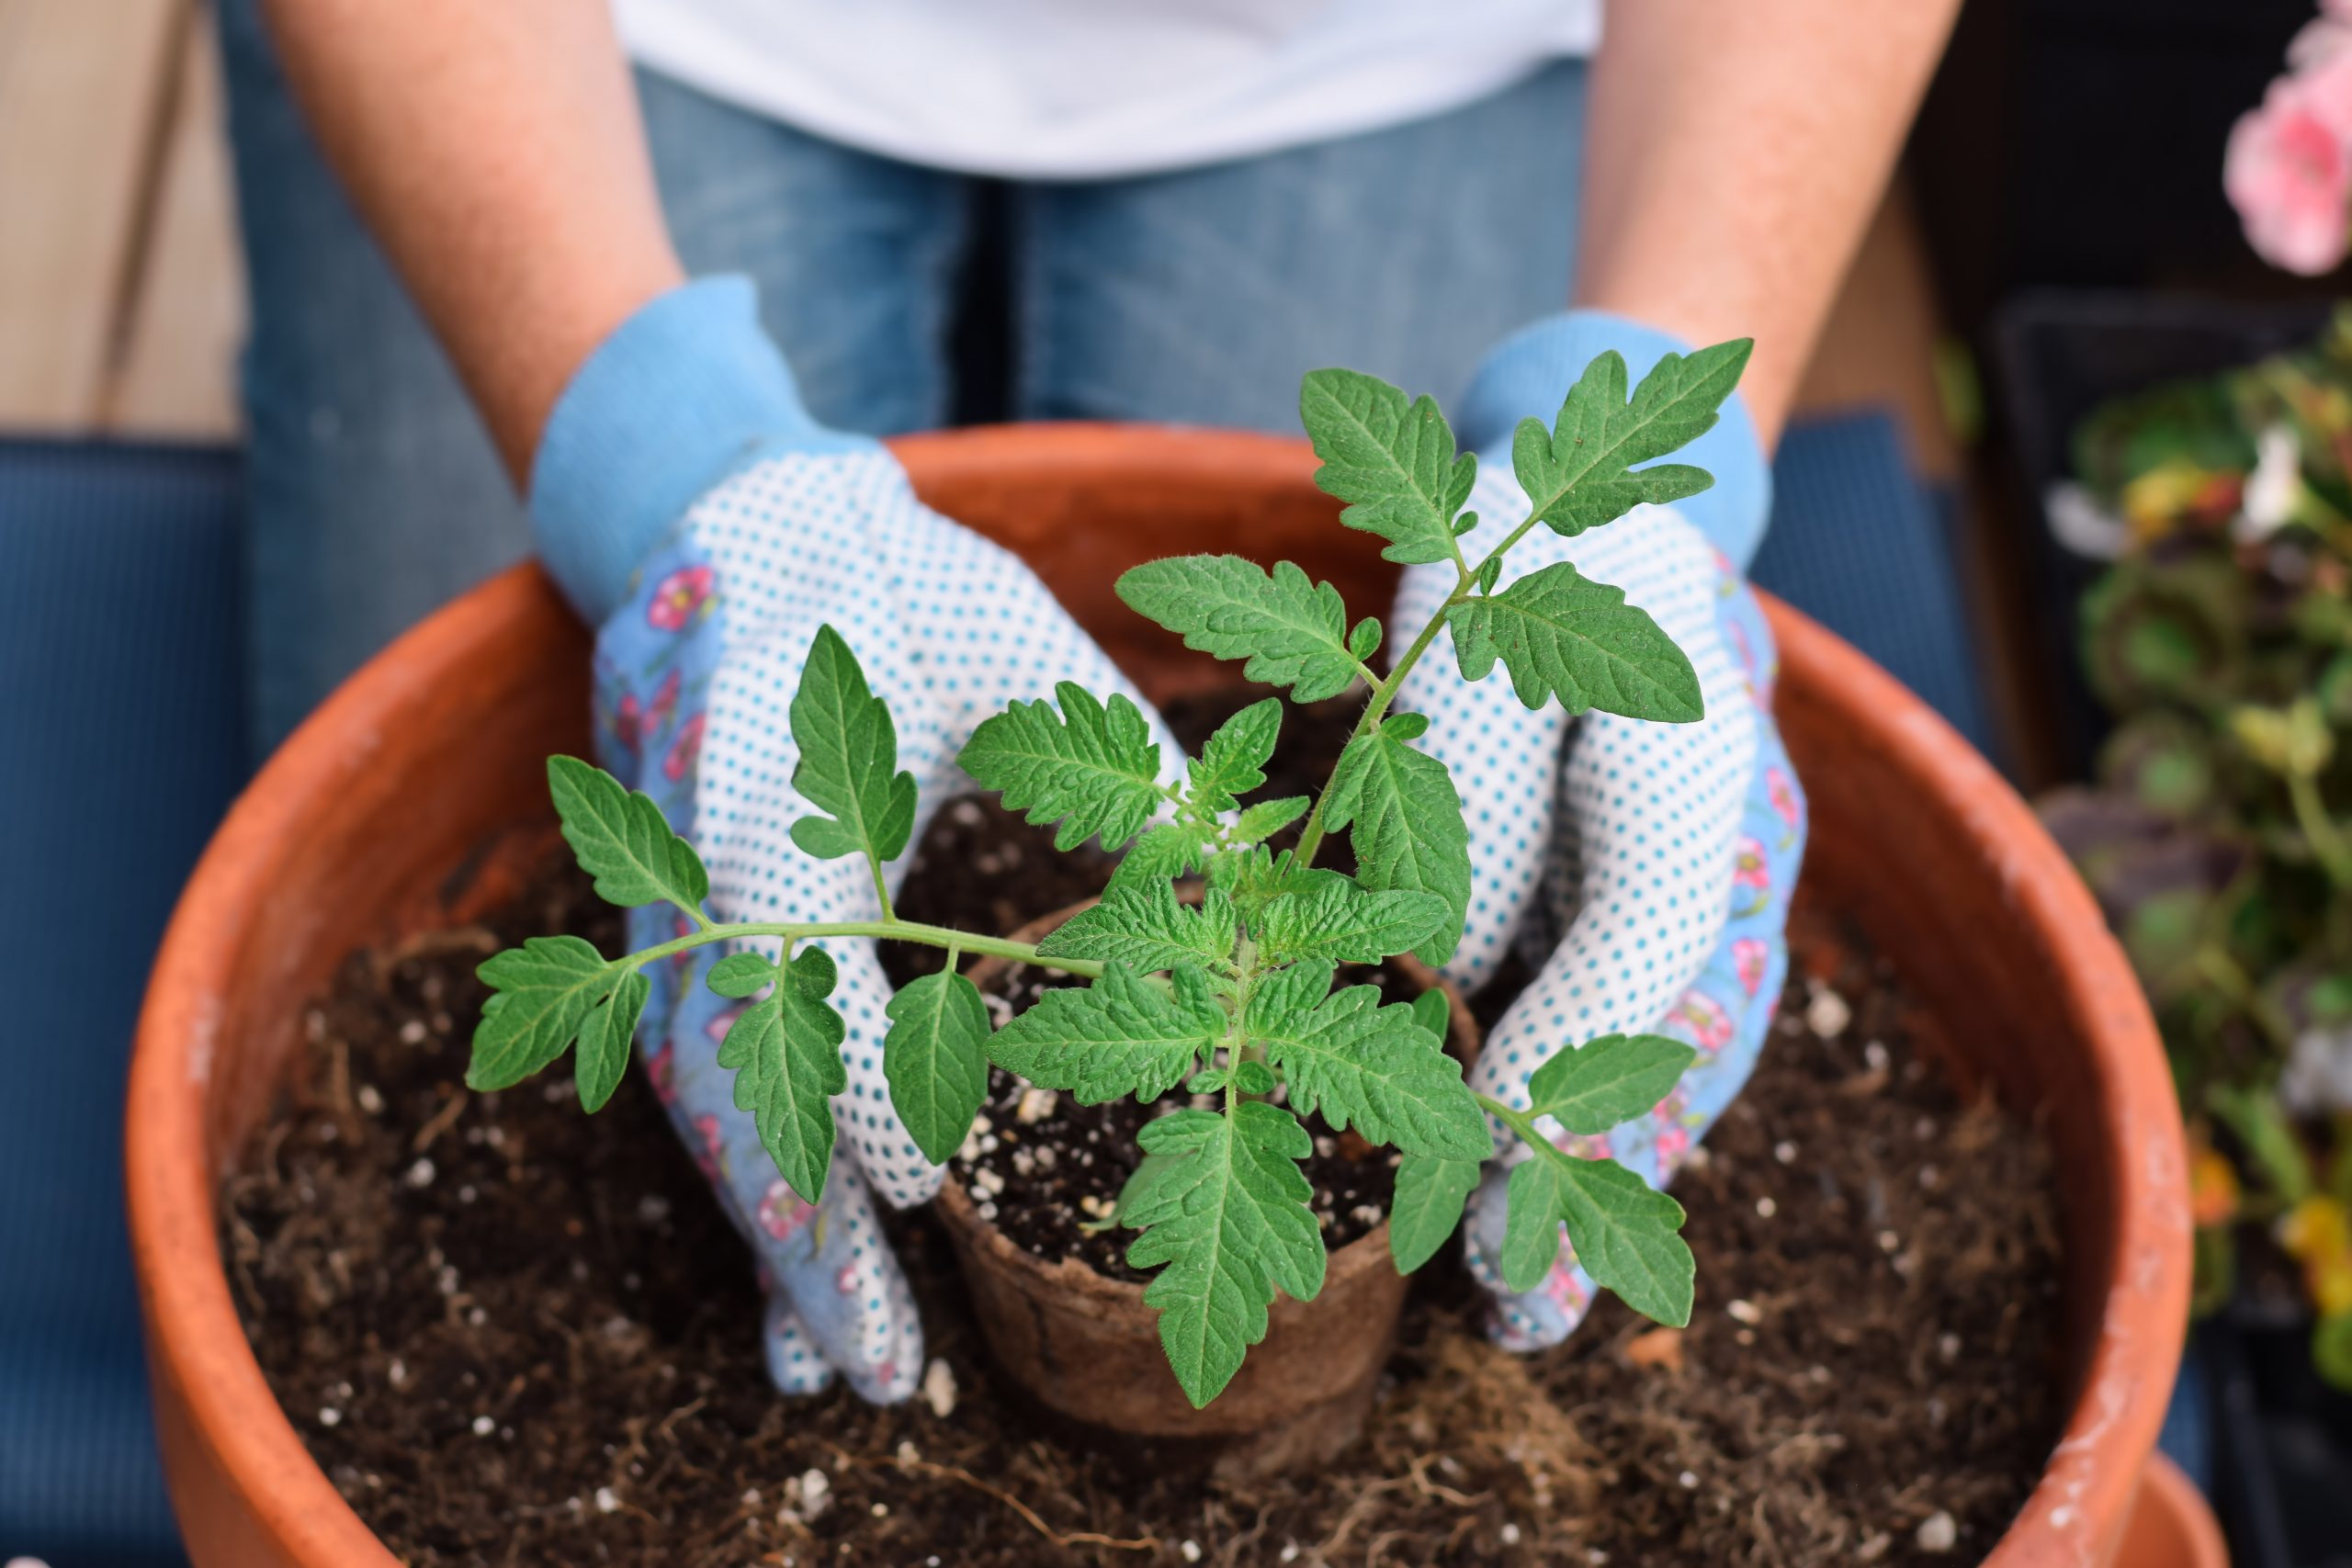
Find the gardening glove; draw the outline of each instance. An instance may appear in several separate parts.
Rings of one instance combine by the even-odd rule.
[[[1475,874],[1464,937],[1445,973],[1474,991],[1516,944],[1536,974],[1488,1037],[1470,1079],[1474,1089],[1525,1110],[1530,1075],[1555,1053],[1613,1032],[1663,1032],[1695,1047],[1699,1059],[1652,1113],[1599,1138],[1577,1138],[1544,1123],[1565,1151],[1617,1159],[1654,1186],[1664,1186],[1749,1076],[1786,971],[1785,922],[1804,836],[1804,807],[1769,711],[1776,650],[1742,573],[1761,537],[1769,504],[1769,469],[1750,420],[1735,396],[1713,428],[1675,456],[1713,473],[1713,488],[1674,506],[1641,506],[1621,520],[1567,539],[1539,525],[1506,558],[1505,581],[1566,559],[1588,578],[1621,586],[1690,657],[1705,699],[1702,719],[1673,726],[1591,712],[1573,725],[1556,701],[1530,712],[1501,673],[1473,684],[1459,676],[1449,631],[1407,677],[1396,706],[1432,716],[1423,746],[1448,767],[1463,798]],[[1471,559],[1528,512],[1511,468],[1510,434],[1521,417],[1550,419],[1589,359],[1611,348],[1627,358],[1630,386],[1679,343],[1627,321],[1582,310],[1544,321],[1510,338],[1482,365],[1461,411],[1464,445],[1482,454],[1470,506],[1484,522],[1464,542]],[[1593,1285],[1566,1246],[1535,1291],[1510,1293],[1496,1265],[1504,1231],[1508,1168],[1532,1153],[1498,1125],[1501,1150],[1468,1204],[1464,1250],[1473,1273],[1498,1299],[1491,1331],[1509,1348],[1555,1345],[1582,1321]],[[1451,563],[1408,569],[1393,626],[1422,624],[1455,585]]]
[[[802,407],[786,363],[759,328],[751,286],[725,277],[689,284],[646,305],[593,355],[558,401],[535,464],[531,511],[546,567],[599,633],[594,655],[598,753],[611,773],[655,799],[673,828],[696,844],[710,872],[709,912],[721,922],[877,919],[880,903],[864,855],[820,861],[793,845],[789,825],[812,811],[789,784],[799,758],[787,716],[814,635],[828,622],[843,636],[896,720],[899,763],[918,784],[912,842],[939,802],[968,786],[955,758],[975,727],[1013,700],[1049,698],[1057,680],[1142,698],[1014,556],[923,506],[897,460],[876,441],[820,427]],[[838,1370],[865,1399],[895,1402],[911,1393],[924,1367],[920,1323],[903,1278],[878,1230],[872,1191],[901,1208],[928,1200],[942,1181],[895,1113],[881,1060],[889,987],[871,941],[831,940],[849,1084],[831,1102],[840,1141],[820,1201],[807,1204],[781,1179],[716,1054],[741,1009],[702,984],[720,947],[695,948],[661,965],[637,1037],[652,1085],[756,1256],[766,1294],[765,1348],[772,1379],[786,1392],[816,1391]],[[684,934],[682,915],[642,908],[629,913],[633,947]]]

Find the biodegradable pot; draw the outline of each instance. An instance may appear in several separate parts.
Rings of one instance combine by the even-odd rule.
[[[139,1031],[128,1102],[128,1193],[164,1463],[192,1558],[202,1568],[393,1568],[395,1561],[341,1498],[277,1404],[239,1326],[218,1241],[216,1197],[300,1052],[302,1011],[353,949],[396,940],[493,895],[519,839],[546,840],[545,755],[588,745],[588,637],[534,569],[499,576],[410,633],[331,698],[261,773],[214,838],[182,899],[158,957]],[[2046,1128],[2057,1165],[2065,1255],[2058,1367],[2069,1410],[2064,1437],[2019,1517],[1986,1561],[1995,1568],[2076,1568],[2112,1561],[2137,1497],[2183,1347],[2189,1235],[2180,1122],[2162,1048],[2131,970],[2086,890],[2021,800],[1949,727],[1860,655],[1799,615],[1768,604],[1783,658],[1777,712],[1814,807],[1804,897],[1857,917],[1947,1025],[1958,1068]],[[1202,431],[1069,426],[978,431],[906,440],[898,450],[930,501],[1027,557],[1076,615],[1157,699],[1228,677],[1117,604],[1112,580],[1140,559],[1190,550],[1291,558],[1334,582],[1360,611],[1385,608],[1397,569],[1378,559],[1376,539],[1339,527],[1299,443]]]
[[[1231,1382],[1205,1408],[1195,1409],[1178,1384],[1159,1338],[1158,1311],[1144,1304],[1144,1285],[1111,1279],[1074,1258],[1045,1263],[983,1218],[960,1184],[950,1180],[934,1201],[960,1262],[976,1316],[997,1359],[1025,1394],[1056,1416],[1112,1437],[1156,1464],[1203,1464],[1228,1476],[1267,1473],[1331,1459],[1358,1435],[1394,1343],[1408,1282],[1393,1267],[1386,1224],[1330,1254],[1323,1288],[1310,1303],[1277,1294],[1264,1342],[1252,1348]],[[1389,962],[1419,989],[1441,988],[1452,1003],[1448,1047],[1465,1065],[1476,1061],[1479,1033],[1459,995],[1431,969],[1408,955]],[[1096,902],[1091,898],[1032,922],[1013,935],[1033,943]],[[970,977],[984,988],[1015,964],[991,957],[974,965]]]

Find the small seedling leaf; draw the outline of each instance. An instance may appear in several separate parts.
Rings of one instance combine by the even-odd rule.
[[[830,1100],[848,1087],[840,1048],[847,1032],[841,1015],[826,1001],[838,977],[833,962],[819,948],[798,953],[767,998],[751,1004],[729,1029],[718,1053],[718,1066],[735,1073],[733,1098],[736,1108],[752,1113],[758,1133],[780,1175],[796,1194],[813,1203],[823,1195],[835,1133]]]
[[[1276,852],[1261,845],[1217,855],[1208,860],[1206,874],[1210,886],[1231,898],[1243,921],[1254,923],[1271,900],[1344,880],[1341,874],[1321,868],[1299,868],[1291,851]]]
[[[913,827],[917,792],[912,773],[898,769],[895,728],[886,703],[872,694],[852,649],[831,626],[824,625],[816,632],[789,714],[790,729],[801,755],[791,779],[794,789],[826,816],[802,817],[791,825],[792,840],[806,852],[821,860],[864,852],[879,867],[903,852]]]
[[[1231,830],[1233,841],[1244,846],[1255,845],[1303,818],[1312,806],[1310,796],[1294,796],[1253,804],[1240,813]]]
[[[1054,988],[991,1036],[988,1053],[999,1065],[1039,1086],[1072,1092],[1082,1104],[1102,1103],[1129,1093],[1142,1102],[1154,1100],[1188,1077],[1197,1057],[1209,1054],[1227,1031],[1227,1018],[1204,972],[1193,963],[1174,966],[1168,987],[1156,987],[1140,970],[1115,963],[1086,988]]]
[[[1273,752],[1282,720],[1282,699],[1270,697],[1241,709],[1218,728],[1204,747],[1199,760],[1188,763],[1191,804],[1203,814],[1214,815],[1236,808],[1238,796],[1264,784],[1263,767]]]
[[[1137,835],[1164,798],[1158,781],[1159,752],[1144,716],[1130,699],[1115,693],[1105,704],[1072,682],[1057,685],[1059,713],[1053,703],[1017,701],[979,725],[959,756],[961,764],[983,788],[1000,793],[1006,807],[1025,811],[1033,826],[1060,821],[1055,845],[1065,852],[1095,836],[1113,850]]]
[[[730,998],[751,998],[776,978],[776,964],[763,954],[753,952],[740,952],[722,957],[712,967],[705,982],[715,994]]]
[[[1268,902],[1252,925],[1263,963],[1270,967],[1318,958],[1342,963],[1374,964],[1429,943],[1453,917],[1448,902],[1438,895],[1415,891],[1371,891],[1343,876]]]
[[[1392,1258],[1399,1274],[1410,1274],[1428,1262],[1456,1231],[1469,1194],[1477,1187],[1479,1161],[1406,1154],[1399,1164],[1389,1220]]]
[[[1216,831],[1213,826],[1190,818],[1154,825],[1140,836],[1119,861],[1108,887],[1117,890],[1179,876],[1201,869]]]
[[[1459,664],[1466,680],[1484,679],[1499,658],[1510,672],[1516,696],[1532,710],[1555,697],[1571,716],[1593,708],[1634,718],[1675,723],[1692,722],[1703,716],[1703,702],[1697,676],[1686,655],[1643,609],[1626,603],[1623,589],[1584,578],[1572,564],[1559,561],[1516,581],[1497,594],[1470,598],[1453,608],[1451,620]]]
[[[1374,377],[1341,368],[1311,371],[1302,383],[1301,421],[1322,465],[1314,477],[1318,488],[1346,502],[1340,522],[1390,540],[1383,558],[1408,564],[1447,560],[1454,555],[1453,524],[1474,486],[1476,466],[1475,456],[1456,453],[1455,438],[1432,398],[1409,399],[1401,389]]]
[[[673,830],[658,806],[645,793],[627,790],[614,776],[579,759],[560,755],[548,758],[548,768],[550,794],[579,865],[594,878],[594,892],[607,902],[628,908],[665,900],[698,911],[708,892],[708,876],[694,847]]]
[[[1458,943],[1472,882],[1467,831],[1456,789],[1442,764],[1408,743],[1428,727],[1422,715],[1395,715],[1374,731],[1351,741],[1340,755],[1327,790],[1325,808],[1331,829],[1351,828],[1361,882],[1375,891],[1427,891],[1445,900],[1450,919],[1413,951],[1427,964],[1442,964]]]
[[[1367,1140],[1415,1154],[1479,1161],[1492,1154],[1491,1134],[1457,1064],[1404,1005],[1382,1006],[1377,987],[1361,986],[1330,992],[1334,966],[1327,962],[1308,962],[1261,979],[1250,997],[1242,1029],[1290,1086],[1290,1103],[1303,1113],[1319,1112],[1338,1130],[1353,1127]]]
[[[1514,436],[1514,470],[1536,516],[1566,537],[1618,518],[1640,503],[1668,503],[1697,493],[1713,482],[1706,470],[1682,464],[1633,468],[1674,450],[1713,428],[1721,406],[1736,387],[1753,344],[1741,339],[1683,355],[1665,355],[1627,400],[1625,361],[1612,350],[1597,357],[1571,389],[1551,430],[1532,417],[1521,422]]]
[[[1127,1250],[1127,1262],[1137,1269],[1165,1266],[1145,1292],[1146,1303],[1159,1309],[1161,1343],[1180,1384],[1195,1408],[1204,1406],[1227,1384],[1250,1346],[1262,1341],[1277,1289],[1300,1301],[1312,1300],[1321,1290],[1328,1258],[1307,1202],[1312,1190],[1297,1163],[1312,1152],[1312,1142],[1295,1114],[1263,1100],[1245,1100],[1227,1113],[1181,1111],[1148,1122],[1137,1137],[1148,1157],[1122,1195],[1121,1221],[1143,1233]]]
[[[1579,1159],[1540,1142],[1530,1157],[1513,1169],[1509,1182],[1505,1235],[1498,1258],[1505,1284],[1516,1292],[1540,1285],[1557,1255],[1560,1227],[1564,1223],[1577,1258],[1593,1280],[1655,1321],[1679,1327],[1689,1323],[1696,1263],[1679,1233],[1685,1215],[1679,1203],[1611,1159]]]
[[[479,967],[478,976],[492,990],[475,1031],[466,1084],[478,1092],[496,1091],[524,1081],[559,1057],[572,1042],[591,1010],[615,987],[617,973],[589,942],[574,935],[527,938],[522,947],[500,952]]]
[[[1132,609],[1183,637],[1187,647],[1225,660],[1244,659],[1244,679],[1291,688],[1295,701],[1308,703],[1337,695],[1359,675],[1357,658],[1350,651],[1345,606],[1336,587],[1315,581],[1292,562],[1278,562],[1271,573],[1239,556],[1223,555],[1164,558],[1136,567],[1118,578],[1115,591]]]
[[[575,1059],[577,1089],[583,1109],[592,1114],[606,1105],[620,1082],[631,1055],[635,1032],[651,987],[641,971],[630,971],[624,975],[605,1004],[592,1012],[582,1027]]]
[[[1564,1048],[1536,1069],[1528,1081],[1532,1114],[1551,1117],[1569,1133],[1596,1136],[1645,1113],[1669,1094],[1698,1055],[1690,1045],[1663,1036],[1611,1034],[1595,1038],[1580,1048]]]
[[[1122,964],[1143,973],[1170,969],[1187,964],[1223,966],[1232,955],[1238,925],[1232,904],[1223,894],[1210,888],[1196,908],[1181,904],[1168,881],[1153,881],[1106,892],[1102,900],[1050,932],[1038,945],[1040,955]]]
[[[933,1164],[943,1164],[960,1147],[986,1095],[988,1077],[987,1044],[991,1024],[978,990],[969,979],[951,970],[922,975],[897,991],[885,1009],[890,1024],[884,1042],[884,1069],[895,1110],[919,1149]]]
[[[1451,1022],[1451,1008],[1448,997],[1442,989],[1433,987],[1414,998],[1411,1006],[1415,1019],[1442,1043],[1449,1036]]]

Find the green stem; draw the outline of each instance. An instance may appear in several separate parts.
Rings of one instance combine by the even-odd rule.
[[[1551,1148],[1550,1141],[1538,1130],[1534,1117],[1530,1113],[1519,1111],[1487,1095],[1479,1093],[1475,1095],[1482,1109],[1507,1125],[1532,1147]]]
[[[879,857],[869,851],[867,857],[882,919],[886,922],[896,921],[891,899],[885,882],[883,865]]]
[[[2352,892],[2352,844],[2329,817],[2313,775],[2296,770],[2288,774],[2287,783],[2296,818],[2304,840],[2339,890]]]
[[[1005,939],[980,936],[933,924],[889,919],[878,920],[819,922],[746,922],[718,925],[705,921],[701,929],[613,962],[636,968],[713,942],[754,937],[781,938],[789,945],[801,941],[837,937],[861,937],[912,942],[946,949],[951,954],[967,953],[1033,964],[1089,978],[1100,978],[1104,965],[1093,961],[1042,956],[1034,944]]]
[[[2237,961],[2219,945],[2209,942],[2199,948],[2192,960],[2199,975],[2247,1014],[2281,1053],[2292,1051],[2296,1040],[2292,1024],[2269,999],[2264,996]]]

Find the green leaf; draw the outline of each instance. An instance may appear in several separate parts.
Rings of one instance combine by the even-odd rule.
[[[1349,651],[1361,660],[1368,660],[1378,649],[1383,641],[1384,629],[1378,617],[1367,615],[1357,622],[1350,632],[1347,644]]]
[[[1455,1232],[1469,1194],[1477,1188],[1480,1162],[1407,1154],[1399,1165],[1389,1219],[1392,1258],[1399,1274],[1410,1274],[1428,1262]]]
[[[1252,926],[1263,964],[1270,967],[1317,958],[1342,963],[1373,964],[1421,946],[1439,935],[1453,916],[1445,899],[1435,895],[1411,891],[1370,891],[1343,877],[1268,902]]]
[[[1127,1093],[1149,1102],[1185,1078],[1197,1056],[1210,1053],[1227,1032],[1227,1017],[1203,971],[1189,963],[1174,967],[1170,987],[1159,987],[1130,965],[1113,964],[1100,979],[1085,988],[1055,988],[993,1034],[988,1052],[999,1065],[1041,1087],[1070,1091],[1083,1104],[1102,1103]]]
[[[1668,503],[1697,493],[1713,482],[1707,471],[1683,464],[1632,468],[1682,446],[1713,426],[1721,404],[1732,394],[1753,345],[1745,339],[1704,348],[1687,356],[1669,353],[1645,376],[1628,401],[1625,361],[1612,350],[1595,358],[1568,393],[1551,432],[1532,417],[1521,422],[1513,439],[1513,467],[1533,514],[1566,537],[1611,521],[1641,503]]]
[[[791,823],[790,837],[804,852],[821,860],[865,852],[878,867],[904,851],[914,822],[917,792],[912,773],[898,770],[895,728],[886,703],[873,695],[853,651],[831,625],[819,627],[789,711],[790,730],[801,755],[791,779],[792,787],[826,816],[803,817]]]
[[[1204,814],[1213,815],[1236,808],[1238,796],[1261,786],[1266,782],[1262,768],[1272,754],[1281,727],[1282,699],[1270,697],[1244,708],[1230,717],[1210,737],[1198,760],[1188,763],[1192,804]]]
[[[763,954],[754,952],[739,952],[721,958],[713,965],[705,982],[715,994],[730,998],[752,997],[776,978],[776,964]]]
[[[1116,592],[1132,609],[1183,637],[1186,647],[1226,660],[1245,659],[1244,679],[1290,688],[1296,702],[1307,703],[1336,695],[1358,677],[1358,663],[1349,649],[1345,606],[1338,590],[1328,582],[1315,582],[1295,564],[1278,561],[1271,574],[1240,556],[1224,555],[1162,558],[1132,569],[1116,580]]]
[[[1037,944],[1041,955],[1121,964],[1147,974],[1193,963],[1222,967],[1232,955],[1238,923],[1230,900],[1212,888],[1196,908],[1181,904],[1169,882],[1154,881],[1108,891],[1098,903],[1062,924]]]
[[[1136,840],[1118,863],[1108,885],[1112,891],[1142,885],[1149,881],[1172,878],[1200,868],[1216,833],[1214,826],[1189,818],[1155,825]]]
[[[1306,814],[1312,804],[1308,796],[1294,796],[1253,804],[1242,811],[1232,828],[1232,837],[1237,843],[1245,846],[1255,845],[1295,822]]]
[[[1227,1068],[1220,1066],[1204,1069],[1194,1074],[1184,1085],[1188,1092],[1195,1094],[1212,1094],[1223,1089],[1230,1076]]]
[[[961,764],[984,788],[1000,793],[1007,808],[1024,809],[1033,826],[1060,820],[1055,845],[1065,852],[1097,835],[1112,850],[1136,836],[1164,798],[1158,782],[1159,753],[1142,714],[1125,695],[1114,694],[1105,705],[1074,683],[1063,682],[1056,687],[1060,712],[1051,703],[1016,701],[978,726],[958,757]]]
[[[1457,1063],[1417,1021],[1409,1005],[1381,1006],[1378,987],[1363,985],[1330,993],[1333,965],[1314,961],[1261,979],[1250,996],[1242,1028],[1290,1086],[1290,1103],[1303,1113],[1319,1112],[1338,1130],[1353,1126],[1365,1139],[1409,1153],[1480,1161],[1494,1152],[1490,1133]]]
[[[806,1201],[817,1202],[825,1187],[835,1133],[831,1099],[847,1089],[847,1074],[840,1051],[846,1027],[839,1013],[825,1002],[838,977],[832,960],[819,948],[795,955],[771,995],[747,1008],[729,1029],[718,1052],[718,1066],[736,1073],[733,1099],[736,1108],[752,1113],[763,1143],[785,1182]]]
[[[582,938],[567,935],[529,938],[521,948],[500,952],[480,966],[476,973],[495,993],[487,999],[474,1034],[466,1084],[478,1092],[498,1091],[521,1082],[556,1059],[570,1045],[590,1011],[616,985],[618,971]]]
[[[1390,540],[1383,558],[1409,565],[1453,558],[1453,523],[1473,488],[1476,468],[1475,456],[1456,454],[1455,438],[1431,397],[1409,400],[1402,390],[1376,378],[1349,369],[1326,369],[1308,373],[1301,389],[1301,419],[1322,466],[1314,476],[1317,487],[1346,502],[1340,522]]]
[[[1678,1233],[1685,1216],[1679,1203],[1611,1159],[1581,1160],[1539,1142],[1532,1157],[1513,1168],[1508,1188],[1505,1235],[1498,1259],[1505,1284],[1515,1292],[1539,1285],[1556,1257],[1560,1224],[1565,1224],[1577,1260],[1596,1282],[1615,1292],[1631,1307],[1656,1321],[1679,1327],[1689,1323],[1696,1263]]]
[[[1442,763],[1408,743],[1428,727],[1424,716],[1408,714],[1390,716],[1377,730],[1351,741],[1341,754],[1326,791],[1325,808],[1330,829],[1351,828],[1360,881],[1372,889],[1429,892],[1444,899],[1451,914],[1447,923],[1413,951],[1427,964],[1442,964],[1457,946],[1472,884],[1467,832],[1456,790]]]
[[[1451,1021],[1451,1005],[1445,991],[1433,986],[1414,998],[1411,1006],[1415,1019],[1442,1043],[1449,1037]]]
[[[894,1108],[918,1147],[933,1164],[944,1164],[961,1145],[985,1097],[988,1078],[987,1043],[991,1022],[977,987],[961,974],[945,970],[921,976],[894,993],[885,1010],[891,1023],[884,1041],[884,1069]]]
[[[1271,1069],[1261,1062],[1248,1060],[1241,1063],[1232,1070],[1232,1079],[1238,1091],[1249,1095],[1268,1095],[1274,1091],[1278,1081]]]
[[[1596,1136],[1647,1112],[1669,1094],[1698,1056],[1694,1048],[1664,1036],[1611,1034],[1595,1038],[1580,1048],[1564,1048],[1536,1069],[1528,1081],[1532,1115],[1551,1117],[1569,1133]]]
[[[1558,562],[1519,579],[1497,594],[1471,598],[1455,606],[1449,615],[1462,674],[1474,682],[1490,673],[1498,656],[1510,671],[1516,695],[1532,710],[1555,696],[1572,716],[1591,708],[1635,718],[1677,723],[1702,718],[1704,706],[1697,675],[1685,654],[1644,610],[1626,602],[1623,589],[1585,578],[1568,562]]]
[[[1227,895],[1244,921],[1254,923],[1271,900],[1346,879],[1340,874],[1323,868],[1300,868],[1292,851],[1276,852],[1261,845],[1210,857],[1205,871],[1211,887]]]
[[[594,878],[594,891],[606,901],[625,908],[666,900],[698,912],[708,891],[708,876],[694,848],[672,829],[658,806],[645,793],[629,791],[607,773],[578,759],[558,754],[547,762],[550,793],[578,863]]]
[[[640,971],[626,972],[604,1006],[592,1012],[582,1028],[575,1059],[577,1089],[584,1111],[593,1113],[603,1109],[617,1088],[632,1053],[633,1036],[650,992],[650,982]]]
[[[1297,1163],[1312,1151],[1311,1139],[1293,1113],[1263,1100],[1247,1100],[1227,1114],[1184,1110],[1148,1122],[1137,1136],[1148,1159],[1122,1194],[1121,1220],[1144,1233],[1127,1250],[1127,1262],[1137,1269],[1167,1265],[1144,1292],[1146,1303],[1159,1310],[1160,1340],[1179,1382],[1196,1409],[1216,1397],[1239,1368],[1248,1347],[1264,1339],[1268,1308],[1278,1289],[1301,1301],[1312,1300],[1321,1290],[1328,1258],[1307,1202],[1312,1191]]]

